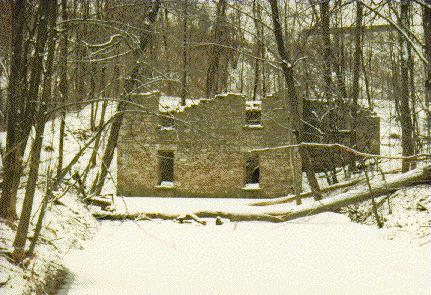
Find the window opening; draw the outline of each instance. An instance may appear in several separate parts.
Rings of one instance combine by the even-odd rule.
[[[246,125],[261,125],[261,111],[259,110],[254,109],[250,110],[246,110]]]
[[[174,155],[173,151],[159,151],[158,154],[159,160],[160,176],[160,180],[159,184],[162,185],[172,185],[174,180]]]
[[[159,120],[160,128],[163,130],[167,130],[174,129],[175,127],[174,122],[174,118],[168,114],[164,114],[160,116],[159,115]]]
[[[255,154],[252,154],[247,158],[246,163],[246,187],[251,188],[257,188],[259,187],[260,177],[259,160],[259,156]]]

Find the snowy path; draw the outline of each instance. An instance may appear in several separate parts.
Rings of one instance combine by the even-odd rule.
[[[97,237],[87,245],[86,250],[73,252],[66,258],[66,266],[69,270],[68,283],[60,294],[80,295],[135,294],[236,294],[389,294],[423,294],[430,295],[430,251],[429,246],[418,248],[401,240],[393,241],[383,240],[377,229],[353,223],[343,216],[326,212],[314,217],[281,224],[263,223],[227,223],[217,227],[213,220],[206,226],[194,224],[178,224],[170,221],[112,222],[103,222]]]

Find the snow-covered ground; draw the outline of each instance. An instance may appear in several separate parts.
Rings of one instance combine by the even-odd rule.
[[[353,223],[343,214],[327,213],[280,224],[257,222],[246,222],[234,223],[224,220],[224,224],[219,226],[209,219],[206,227],[196,223],[180,224],[171,221],[149,221],[101,222],[100,230],[94,239],[86,244],[85,250],[69,252],[64,265],[69,269],[67,283],[60,294],[98,294],[347,294],[431,294],[430,283],[430,248],[429,237],[430,215],[418,203],[430,209],[430,185],[400,190],[391,200],[391,206],[384,205],[378,210],[385,219],[385,229],[377,229],[372,215],[364,221],[367,225]],[[117,211],[144,212],[187,213],[201,210],[246,212],[261,212],[275,210],[290,210],[294,203],[262,208],[248,205],[259,200],[228,199],[198,199],[128,198],[115,197]],[[63,225],[64,217],[75,219],[79,216],[72,212],[83,210],[81,205],[75,208],[77,196],[69,194],[64,197],[67,207],[52,205],[46,221],[49,227],[42,233],[46,244],[40,245],[38,255],[31,263],[39,267],[46,266],[46,259],[59,261],[70,246],[70,241],[59,245],[69,245],[58,250],[58,239],[73,238],[73,222]],[[78,113],[69,115],[67,121],[66,164],[83,143],[79,140],[88,136],[89,106]],[[378,102],[378,112],[382,117],[382,155],[399,155],[401,151],[399,139],[389,136],[400,132],[395,123],[388,114],[394,107],[388,102]],[[58,141],[58,119],[48,125],[43,154],[42,176],[49,165],[54,166]],[[7,284],[23,285],[31,270],[22,270],[0,257],[0,270],[15,277]],[[0,230],[0,246],[11,245],[13,237],[12,229],[1,225]],[[386,171],[400,168],[401,160],[384,161],[382,167]],[[364,203],[353,208],[361,213],[368,212],[371,208],[369,203]],[[82,170],[88,162],[89,152],[73,170]],[[115,192],[115,183],[110,179],[103,191],[109,193]],[[20,295],[17,290],[0,288],[0,293],[7,289],[5,294]],[[35,206],[39,205],[43,190],[43,185],[36,197]],[[306,199],[304,204],[319,205],[311,199]],[[412,243],[412,235],[420,238],[418,243]],[[115,158],[113,164],[112,179],[115,179]],[[90,171],[88,183],[92,181],[94,171]],[[319,179],[322,187],[327,185],[323,179]],[[358,185],[357,190],[366,187],[363,183]],[[89,220],[79,226],[92,224]],[[1,133],[0,140],[4,141],[5,136]],[[108,111],[109,116],[113,111],[113,106]]]
[[[423,210],[417,213],[414,207],[418,201],[427,207],[430,201],[429,186],[422,186],[401,191],[392,199],[389,214],[387,205],[380,206],[379,212],[385,219],[385,229],[378,229],[372,216],[363,222],[370,225],[353,223],[343,214],[327,213],[280,224],[257,222],[245,222],[233,223],[225,220],[223,225],[215,225],[215,219],[208,219],[206,227],[196,223],[180,224],[171,221],[147,221],[101,222],[101,230],[94,240],[88,244],[85,251],[76,251],[67,257],[66,266],[70,271],[61,294],[292,294],[430,294],[430,244],[425,242],[429,237],[429,213]],[[290,210],[294,203],[261,208],[249,206],[250,200],[237,199],[137,198],[116,197],[115,201],[117,212],[162,212],[168,214],[180,214],[208,210],[246,213],[276,210]],[[388,114],[394,108],[389,102],[380,102],[377,111],[381,115],[382,155],[400,155],[399,140],[389,135],[401,133]],[[386,171],[399,169],[401,160],[384,161],[382,168]],[[367,213],[371,208],[368,202],[354,208]],[[420,242],[412,244],[412,236],[421,234]],[[365,189],[366,184],[357,184],[356,189]],[[306,199],[304,205],[316,203],[311,199]],[[381,181],[380,176],[375,175],[374,181]],[[328,185],[320,179],[322,186]],[[395,176],[387,175],[387,180]],[[402,202],[396,197],[404,197]],[[405,210],[409,205],[412,210]]]
[[[13,263],[7,255],[0,255],[0,274],[1,280],[0,289],[0,295],[42,294],[43,293],[33,293],[37,290],[41,292],[41,287],[47,283],[47,280],[53,280],[49,276],[60,270],[64,256],[72,249],[76,247],[80,247],[80,240],[90,238],[93,234],[97,225],[91,215],[77,199],[73,194],[66,194],[61,200],[63,204],[49,204],[44,220],[44,228],[41,233],[35,252],[35,256],[31,259],[25,259],[22,264],[17,265]],[[0,250],[10,250],[15,236],[15,230],[0,221]],[[33,212],[36,211],[33,226],[36,221],[40,208],[36,207]],[[35,203],[39,204],[42,193],[37,194]]]
[[[34,294],[35,290],[46,284],[48,276],[61,269],[62,259],[71,249],[80,245],[80,240],[90,238],[97,225],[90,212],[85,209],[76,190],[72,189],[60,199],[61,203],[49,203],[44,220],[44,226],[33,258],[24,260],[22,265],[15,265],[6,254],[0,254],[0,294],[11,295]],[[56,166],[59,128],[59,117],[47,123],[45,130],[43,148],[41,153],[40,178],[33,203],[33,208],[29,236],[32,234],[40,212],[42,200],[46,190],[45,182],[48,169],[55,170]],[[82,137],[88,136],[90,107],[88,106],[79,112],[69,113],[66,119],[66,129],[64,160],[65,166],[69,163],[79,149],[83,144]],[[12,251],[12,246],[15,235],[16,224],[11,227],[0,221],[0,251],[8,252]],[[84,157],[78,162],[73,171],[82,171],[88,161],[90,153],[86,153]],[[25,188],[23,184],[18,192],[17,213],[20,214]],[[6,142],[6,132],[0,132],[0,143],[3,148]],[[115,109],[113,105],[108,109],[107,114],[111,115]],[[56,197],[62,196],[63,191],[53,192]],[[28,155],[31,140],[26,149],[26,162]],[[108,182],[107,188],[112,188],[112,183]],[[25,184],[25,175],[21,181]],[[69,174],[66,178],[70,178]]]
[[[171,221],[103,222],[99,234],[86,247],[86,251],[77,251],[66,258],[66,266],[69,270],[68,282],[59,295],[160,294],[356,294],[430,295],[430,250],[425,247],[414,247],[405,240],[390,241],[382,238],[377,228],[351,223],[347,217],[332,212],[280,224],[257,222],[224,223],[216,226],[213,219],[205,226],[196,223],[180,224]]]
[[[380,219],[383,223],[383,228],[386,230],[381,231],[381,235],[387,239],[397,239],[401,237],[409,240],[413,245],[424,246],[431,250],[431,237],[430,233],[431,221],[431,216],[429,211],[431,203],[431,186],[427,184],[415,186],[406,188],[402,188],[393,194],[376,198],[376,203],[382,203],[377,210]],[[371,210],[372,206],[371,201],[367,201],[349,206],[343,210],[352,220],[372,226],[377,226],[377,222],[374,215]]]

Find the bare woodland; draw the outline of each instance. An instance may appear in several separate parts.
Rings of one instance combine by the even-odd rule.
[[[253,208],[254,213],[209,211],[191,212],[187,215],[165,214],[161,212],[131,213],[100,210],[93,214],[98,219],[169,219],[181,222],[189,219],[204,225],[206,218],[225,218],[234,221],[258,221],[281,222],[328,211],[337,212],[351,205],[371,200],[370,215],[374,215],[380,228],[382,222],[377,213],[377,197],[388,196],[401,188],[430,183],[431,63],[431,0],[371,1],[318,0],[300,1],[254,0],[241,1],[87,0],[0,0],[0,116],[5,140],[1,142],[1,171],[0,222],[11,228],[15,235],[12,244],[0,252],[16,264],[34,256],[44,227],[44,217],[48,206],[62,203],[62,196],[71,192],[84,204],[110,209],[113,201],[102,191],[115,168],[115,152],[124,117],[131,112],[137,117],[148,111],[144,103],[139,104],[132,100],[133,93],[157,91],[168,97],[179,97],[185,107],[187,99],[210,98],[217,94],[230,92],[241,93],[253,100],[259,100],[272,93],[283,92],[288,96],[290,124],[294,141],[289,145],[251,151],[262,153],[273,149],[290,150],[301,160],[307,192],[296,186],[293,195],[259,202],[247,201]],[[348,114],[350,131],[355,129],[360,107],[374,112],[382,101],[396,107],[391,123],[399,132],[390,133],[401,149],[398,155],[373,154],[336,142],[307,142],[304,102],[307,98],[319,100],[330,109],[347,102],[350,107]],[[351,157],[347,165],[324,171],[313,169],[313,150],[345,154]],[[90,108],[90,117],[79,118],[88,122],[90,129],[74,131],[66,123],[68,118],[75,117],[85,108]],[[270,210],[267,205],[297,203],[295,208]],[[66,140],[72,136],[80,148],[67,152]],[[386,162],[401,163],[400,169],[388,170],[382,168]],[[321,203],[316,207],[301,202],[310,197]],[[327,194],[341,188],[348,190],[328,199]],[[43,142],[50,136],[57,139],[52,147]],[[351,144],[356,142],[355,131],[348,134]],[[359,183],[366,184],[366,189],[352,190]],[[322,188],[320,179],[326,179],[329,185]],[[384,176],[395,174],[387,181]]]

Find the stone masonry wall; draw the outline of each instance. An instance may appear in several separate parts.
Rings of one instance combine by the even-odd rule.
[[[350,114],[351,106],[348,102],[338,102],[330,111],[327,103],[317,100],[306,100],[304,110],[304,119],[311,124],[305,126],[306,141],[310,142],[333,143],[338,143],[355,148],[360,151],[375,154],[380,154],[380,118],[373,114],[368,110],[359,108],[356,118],[356,141],[353,146],[351,143],[351,129],[352,119]],[[350,163],[351,158],[351,154],[337,150],[324,150],[315,148],[310,150],[313,166],[316,171],[326,171],[336,167],[344,166]],[[323,131],[323,135],[318,132],[313,128],[309,126],[312,125]]]
[[[120,135],[118,147],[118,193],[122,195],[149,196],[210,197],[275,197],[289,194],[293,191],[291,174],[290,155],[287,150],[260,152],[260,190],[245,190],[245,163],[251,149],[290,144],[289,135],[287,110],[279,96],[269,96],[262,101],[262,126],[251,128],[245,125],[245,97],[238,94],[219,95],[213,99],[201,101],[199,105],[195,105],[182,111],[173,113],[175,120],[175,129],[160,130],[158,114],[159,93],[136,95],[135,100],[140,102],[151,113],[145,114],[127,114]],[[159,187],[159,166],[158,151],[174,151],[174,188]]]

